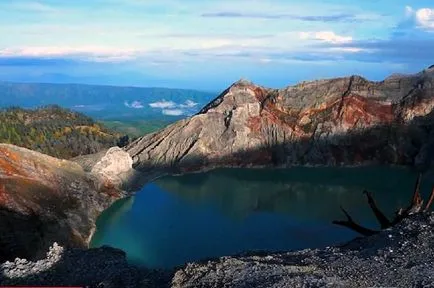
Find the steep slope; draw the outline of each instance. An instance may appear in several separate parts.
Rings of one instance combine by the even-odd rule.
[[[74,162],[62,160],[20,147],[0,143],[0,261],[14,259],[18,257],[32,259],[44,256],[50,246],[55,242],[67,247],[86,247],[95,228],[95,220],[101,212],[112,204],[115,200],[125,196],[125,192],[119,189],[122,181],[122,173],[131,170],[132,161],[128,154],[118,148],[112,148],[89,168],[91,172],[85,172],[82,166]]]
[[[220,166],[266,166],[317,165],[353,165],[371,162],[426,166],[430,164],[432,145],[434,139],[431,135],[434,123],[431,111],[434,106],[434,69],[430,68],[413,75],[394,75],[380,82],[371,82],[359,76],[354,76],[343,78],[305,82],[279,90],[264,88],[242,80],[235,83],[193,117],[178,122],[156,133],[142,137],[131,144],[126,148],[129,154],[133,157],[135,168],[142,170],[161,168],[177,171],[195,171]]]

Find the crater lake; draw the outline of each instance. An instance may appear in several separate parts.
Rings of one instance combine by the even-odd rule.
[[[384,167],[358,167],[356,168],[302,168],[280,169],[219,169],[208,172],[178,176],[166,176],[146,185],[143,189],[131,197],[120,200],[102,214],[97,222],[97,230],[91,242],[91,247],[107,245],[124,250],[130,262],[152,268],[171,268],[193,261],[214,257],[232,255],[248,251],[277,251],[310,248],[318,248],[343,243],[359,235],[348,229],[331,224],[333,220],[346,219],[339,207],[344,207],[358,223],[378,230],[378,225],[362,192],[366,189],[374,194],[377,203],[390,218],[398,208],[408,206],[418,174],[406,168]],[[423,196],[428,194],[434,178],[425,176],[422,181]]]

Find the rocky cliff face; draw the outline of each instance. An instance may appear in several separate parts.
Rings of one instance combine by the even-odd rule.
[[[235,83],[193,117],[178,122],[156,133],[144,136],[128,146],[126,150],[134,158],[134,166],[140,170],[162,168],[177,171],[193,171],[220,166],[250,166],[333,165],[354,165],[373,162],[423,166],[430,165],[432,145],[434,140],[433,131],[434,124],[432,111],[434,106],[434,69],[430,68],[413,75],[394,75],[380,82],[371,82],[359,76],[306,82],[283,89],[267,89],[246,81],[240,81]]]
[[[128,154],[118,148],[111,148],[100,160],[96,159],[91,172],[87,172],[76,162],[57,159],[43,154],[12,145],[0,144],[0,262],[18,257],[34,259],[45,255],[50,245],[56,242],[66,247],[86,247],[95,228],[95,222],[98,215],[118,198],[125,196],[125,192],[119,189],[122,174],[131,168],[132,161]],[[113,168],[113,162],[123,164],[116,167],[116,173]]]

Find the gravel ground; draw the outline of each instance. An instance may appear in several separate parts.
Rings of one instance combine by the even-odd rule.
[[[169,272],[164,272],[149,270],[132,266],[127,263],[124,252],[120,250],[109,247],[104,247],[92,249],[75,249],[65,250],[55,242],[47,254],[47,258],[34,262],[28,261],[24,259],[17,258],[12,262],[6,262],[0,265],[0,285],[44,285],[67,286],[86,286],[102,288],[143,287],[147,287],[156,288],[169,286],[170,277]]]
[[[45,259],[33,262],[18,258],[11,262],[6,262],[0,265],[0,285],[87,285],[91,287],[190,287],[241,287],[245,288],[266,287],[434,287],[434,213],[414,215],[392,228],[370,237],[356,239],[342,246],[269,254],[265,253],[253,255],[247,254],[188,264],[177,272],[149,270],[128,265],[123,251],[108,247],[87,250],[81,249],[65,250],[56,244],[51,247]]]
[[[310,250],[310,249],[294,252],[258,255],[248,255],[233,257],[226,257],[202,263],[192,263],[176,273],[172,283],[173,287],[243,287],[247,288],[264,287],[434,287],[434,214],[419,214],[403,221],[397,226],[370,237],[356,239],[340,247],[329,247],[325,249]]]

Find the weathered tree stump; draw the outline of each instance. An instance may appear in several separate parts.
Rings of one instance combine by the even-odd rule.
[[[391,227],[395,225],[410,215],[423,212],[427,212],[431,207],[434,200],[434,187],[426,205],[424,206],[424,201],[421,196],[420,191],[420,187],[422,176],[420,173],[416,182],[415,187],[411,201],[409,206],[405,209],[401,208],[397,211],[395,216],[392,221],[389,220],[376,204],[374,199],[372,193],[365,190],[363,193],[367,196],[367,201],[377,220],[380,225],[381,229],[386,229]],[[373,230],[362,226],[354,221],[347,211],[342,207],[341,208],[347,219],[345,220],[339,220],[333,221],[333,224],[343,226],[352,230],[362,235],[366,236],[370,236],[380,232],[379,230]]]

